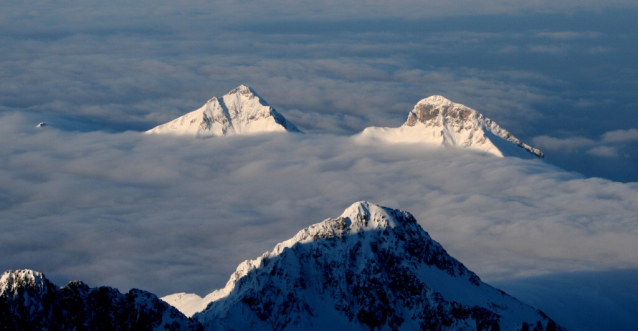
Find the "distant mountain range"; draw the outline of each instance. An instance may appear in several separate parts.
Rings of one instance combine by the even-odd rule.
[[[430,146],[451,148],[455,147],[466,148],[498,156],[515,156],[522,157],[531,156],[543,158],[544,153],[522,142],[497,124],[473,109],[453,102],[441,96],[432,96],[419,101],[409,115],[406,123],[399,128],[369,127],[354,137],[358,141],[364,143],[374,142],[395,143],[422,143]],[[220,98],[213,97],[202,107],[178,118],[147,131],[147,133],[160,134],[191,135],[203,137],[208,136],[219,136],[273,132],[301,132],[298,128],[270,106],[249,87],[241,85]]]
[[[424,231],[410,213],[365,202],[357,202],[347,208],[341,216],[311,225],[256,259],[241,263],[225,287],[202,298],[194,294],[180,293],[161,298],[193,318],[187,317],[150,293],[134,289],[125,295],[109,287],[90,288],[79,281],[60,288],[50,283],[42,274],[28,270],[5,272],[0,279],[0,325],[9,329],[57,329],[251,330],[551,330],[564,330],[543,313],[482,282],[479,277],[450,255]]]

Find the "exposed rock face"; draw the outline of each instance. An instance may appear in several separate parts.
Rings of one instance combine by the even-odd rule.
[[[249,134],[269,132],[301,132],[295,125],[288,121],[279,113],[271,107],[252,90],[248,86],[241,85],[220,98],[214,97],[208,101],[205,105],[198,109],[165,124],[159,125],[146,133],[204,136],[219,136],[241,134]]]
[[[273,251],[263,254],[259,259],[243,262],[232,276],[225,288],[214,292],[205,298],[210,302],[207,308],[193,316],[208,330],[376,330],[386,329],[399,330],[561,330],[559,326],[541,312],[482,282],[479,277],[450,255],[421,228],[411,214],[359,201],[350,207],[339,217],[327,220],[304,229],[291,239],[277,245]]]
[[[59,288],[48,280],[41,273],[30,270],[18,270],[4,272],[0,278],[0,329],[9,330],[201,330],[201,325],[185,316],[175,308],[162,301],[153,294],[135,288],[125,294],[109,287],[90,288],[85,284],[78,281],[70,282],[67,286]]]
[[[393,142],[425,143],[437,146],[469,148],[482,151],[499,156],[520,155],[519,151],[541,158],[545,155],[540,151],[522,142],[490,119],[485,117],[475,110],[460,104],[454,103],[441,96],[432,96],[418,102],[412,111],[408,114],[408,118],[404,125],[398,128],[389,128],[373,127],[367,128],[359,135],[359,139],[372,139]],[[520,149],[510,148],[514,146]]]

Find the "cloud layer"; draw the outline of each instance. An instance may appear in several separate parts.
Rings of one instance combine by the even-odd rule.
[[[550,163],[587,176],[638,182],[637,57],[636,1],[392,1],[197,1],[163,2],[141,0],[101,2],[73,1],[7,1],[0,14],[0,250],[4,253],[0,269],[30,268],[43,271],[57,284],[79,278],[94,286],[139,287],[161,295],[182,291],[204,294],[222,286],[239,262],[255,257],[309,224],[339,215],[351,202],[364,199],[413,212],[432,237],[488,282],[499,280],[505,289],[562,320],[576,321],[568,313],[590,316],[597,309],[635,329],[635,289],[629,276],[635,271],[564,274],[571,271],[637,268],[638,187],[563,171]],[[451,151],[434,151],[415,146],[362,146],[346,137],[368,126],[397,126],[405,121],[408,112],[418,100],[436,93],[480,111],[524,141],[544,150],[548,162],[497,158]],[[240,137],[213,139],[151,137],[138,133],[199,107],[212,96],[220,96],[241,83],[249,85],[309,135]],[[601,326],[592,319],[573,327]],[[50,124],[41,130],[33,128],[40,120]],[[575,307],[566,313],[555,302]]]
[[[426,150],[419,146],[358,145],[349,138],[329,135],[276,135],[206,139],[150,136],[135,132],[111,134],[102,132],[79,133],[65,132],[49,127],[35,129],[23,114],[3,115],[0,126],[2,149],[0,204],[0,241],[5,254],[0,269],[30,268],[43,271],[59,283],[78,278],[95,285],[106,284],[122,288],[141,287],[161,295],[182,291],[204,294],[222,286],[239,262],[259,255],[306,226],[340,214],[352,201],[367,200],[412,212],[426,230],[452,254],[487,280],[565,271],[638,267],[634,253],[637,249],[638,186],[582,177],[553,167],[539,160],[506,159],[456,151]]]

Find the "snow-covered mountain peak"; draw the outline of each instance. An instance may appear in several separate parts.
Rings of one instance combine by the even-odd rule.
[[[453,102],[446,98],[440,95],[433,95],[419,101],[417,104],[423,104],[440,105],[440,106],[453,104]]]
[[[201,311],[192,316],[207,329],[267,330],[325,330],[402,329],[473,330],[477,329],[530,330],[561,330],[558,326],[543,314],[483,282],[460,262],[452,257],[422,229],[413,216],[406,212],[361,201],[350,206],[339,216],[309,226],[257,259],[243,262],[232,276],[224,289],[213,292],[198,302]],[[198,296],[177,294],[166,298],[179,307],[182,303],[192,312]]]
[[[242,134],[251,134],[269,132],[301,132],[296,126],[288,121],[278,112],[274,109],[253,90],[248,86],[240,85],[222,97],[213,97],[200,108],[167,123],[157,126],[146,133],[205,136],[218,136]]]
[[[20,281],[32,284],[40,283],[44,277],[42,273],[35,271],[27,269],[17,270],[16,271],[10,270],[4,272],[0,277],[0,284],[4,284],[8,282],[15,281]]]
[[[361,141],[380,141],[392,143],[421,143],[433,146],[469,148],[498,156],[517,156],[524,157],[532,155],[541,158],[545,156],[542,152],[522,142],[497,124],[477,111],[464,105],[453,102],[439,95],[434,95],[419,101],[409,113],[406,121],[400,128],[372,127],[367,128],[356,138]]]
[[[345,238],[357,234],[361,237],[367,235],[366,232],[375,231],[395,230],[386,233],[390,233],[409,230],[411,231],[422,230],[410,213],[384,207],[365,201],[360,201],[351,205],[344,211],[340,217],[332,219],[327,219],[322,222],[314,224],[298,232],[293,238],[278,244],[272,252],[264,254],[275,255],[280,254],[285,248],[289,248],[297,244],[302,244],[329,238]],[[401,229],[394,229],[401,226]]]
[[[412,226],[416,225],[413,216],[406,212],[399,212],[405,214],[406,217],[398,217],[397,210],[384,207],[364,201],[360,201],[353,204],[344,211],[340,217],[347,219],[352,233],[356,233],[361,231],[382,230],[389,227],[393,228],[397,226]]]
[[[237,94],[237,93],[240,94],[248,96],[251,95],[256,95],[256,93],[251,88],[243,84],[239,86],[228,92],[228,95]]]
[[[241,100],[245,101],[254,100],[258,104],[264,106],[268,106],[268,103],[264,100],[251,88],[245,85],[240,85],[229,92],[223,97],[227,99],[233,97],[237,100]]]
[[[25,269],[23,270],[9,270],[4,272],[0,277],[0,296],[7,295],[15,295],[18,288],[22,287],[39,288],[46,289],[45,278],[41,272]]]

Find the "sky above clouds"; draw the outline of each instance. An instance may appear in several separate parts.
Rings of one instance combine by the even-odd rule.
[[[638,52],[635,1],[392,1],[319,1],[114,1],[106,3],[71,1],[7,1],[0,12],[0,240],[4,254],[0,269],[30,268],[42,271],[61,285],[71,279],[82,279],[92,286],[141,287],[161,295],[182,291],[204,294],[223,285],[239,262],[257,256],[308,225],[340,214],[349,204],[362,199],[412,212],[430,235],[486,281],[499,281],[524,295],[529,283],[551,294],[552,274],[575,279],[573,292],[594,284],[582,272],[597,271],[599,279],[618,281],[617,269],[636,270],[638,195]],[[527,143],[546,153],[545,160],[498,159],[450,151],[428,151],[416,146],[393,147],[356,145],[349,137],[369,126],[400,126],[415,103],[435,93],[478,110]],[[197,108],[214,96],[221,96],[242,83],[249,86],[308,135],[218,139],[164,139],[139,133]],[[49,123],[42,131],[33,128],[40,121]],[[505,282],[527,276],[527,282]]]

